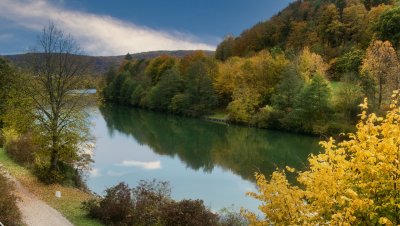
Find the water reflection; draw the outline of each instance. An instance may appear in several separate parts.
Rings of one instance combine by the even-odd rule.
[[[179,117],[141,110],[116,106],[101,106],[100,111],[107,125],[109,135],[111,139],[117,131],[133,138],[141,145],[147,145],[151,150],[160,155],[174,157],[178,157],[183,164],[192,169],[211,173],[216,166],[230,171],[248,181],[254,181],[254,172],[259,171],[269,176],[277,167],[281,168],[287,165],[299,169],[303,169],[308,155],[319,150],[317,139],[306,136],[235,126],[222,125],[201,120]],[[147,170],[156,170],[162,168],[161,161],[153,159],[148,160],[123,160],[120,164],[126,166],[137,167]],[[122,172],[108,171],[107,175],[115,175]]]

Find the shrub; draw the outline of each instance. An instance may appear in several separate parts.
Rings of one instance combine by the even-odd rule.
[[[26,133],[15,139],[10,139],[12,140],[7,141],[5,147],[6,151],[11,158],[18,163],[24,165],[30,165],[34,163],[34,154],[37,150],[37,147],[33,142],[31,133]]]
[[[171,190],[168,182],[156,181],[157,180],[147,181],[142,180],[136,187],[132,189],[133,213],[134,225],[153,225],[159,223],[161,219],[162,211],[163,207],[171,201],[170,194],[171,194]]]
[[[153,180],[151,181],[140,181],[136,188],[130,189],[125,183],[121,183],[113,187],[106,189],[106,194],[103,198],[93,199],[83,203],[83,209],[88,211],[89,216],[99,219],[108,225],[178,225],[187,225],[206,226],[220,225],[219,221],[218,214],[212,213],[210,209],[204,206],[203,200],[183,200],[178,202],[171,199],[170,196],[171,190],[168,182],[160,182]],[[225,223],[221,225],[243,225],[241,224],[230,224],[228,218],[223,218]],[[237,222],[237,218],[230,217],[231,222]]]
[[[389,110],[384,117],[379,117],[375,113],[367,114],[368,104],[366,100],[361,104],[362,110],[356,132],[348,135],[348,140],[338,142],[332,138],[320,143],[324,151],[316,155],[310,155],[308,159],[309,169],[300,173],[289,167],[284,170],[276,170],[268,180],[263,174],[255,173],[258,188],[258,192],[249,192],[248,195],[262,202],[259,207],[263,214],[263,218],[258,217],[255,213],[244,211],[245,215],[252,225],[400,225],[399,209],[400,197],[400,190],[398,186],[400,182],[399,154],[400,136],[400,109],[398,104],[399,92],[395,91],[393,96],[393,100]],[[297,185],[290,183],[286,175],[295,172]]]
[[[121,183],[113,187],[106,189],[106,194],[104,198],[97,199],[93,199],[83,203],[83,208],[86,209],[91,217],[99,219],[107,224],[124,225],[154,225],[161,221],[161,211],[163,206],[170,201],[170,189],[167,182],[158,182],[154,180],[152,181],[140,181],[137,187],[131,189],[125,183]]]
[[[129,225],[132,208],[131,189],[125,183],[121,183],[113,187],[106,189],[106,193],[105,197],[100,200],[93,199],[83,203],[83,208],[88,210],[90,216],[94,218],[98,218],[107,224],[124,225]]]
[[[267,105],[264,107],[259,109],[259,111],[253,115],[251,120],[250,123],[251,124],[260,128],[267,128],[268,122],[270,118],[271,114],[274,110],[273,107]]]
[[[12,185],[2,173],[0,171],[0,222],[4,225],[11,226],[18,225],[22,225],[21,216],[21,215],[18,208],[16,204],[17,198],[17,197],[10,192],[14,189]]]
[[[272,106],[266,105],[266,106],[262,108],[252,117],[251,124],[259,128],[279,129],[282,127],[281,124],[280,120],[285,117],[284,116],[284,112],[280,110],[273,108]]]
[[[219,225],[222,226],[244,226],[249,225],[249,222],[248,221],[241,213],[234,210],[234,206],[229,207],[231,208],[224,208],[219,211]]]
[[[169,226],[182,226],[186,225],[207,226],[217,225],[218,221],[218,215],[213,213],[207,208],[204,205],[203,200],[183,200],[178,202],[172,201],[163,206],[162,211],[162,225]]]
[[[36,161],[34,165],[34,173],[38,178],[41,181],[46,184],[51,184],[58,183],[67,186],[82,188],[86,188],[80,172],[73,166],[69,164],[59,161],[57,165],[56,169],[50,170],[50,166],[42,161]]]

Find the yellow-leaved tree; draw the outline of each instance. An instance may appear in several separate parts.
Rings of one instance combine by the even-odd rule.
[[[377,87],[378,103],[377,107],[380,109],[382,104],[386,98],[384,97],[390,97],[390,92],[394,89],[399,89],[399,63],[396,52],[392,45],[389,41],[384,41],[376,40],[368,47],[365,58],[362,65],[361,70],[362,74],[371,78],[374,83]],[[371,96],[375,99],[375,94]]]
[[[271,53],[267,51],[261,51],[254,56],[247,58],[242,58],[234,57],[229,59],[220,65],[219,72],[214,79],[214,85],[217,92],[223,98],[220,98],[220,102],[228,104],[229,119],[238,122],[249,123],[252,118],[259,108],[265,106],[265,102],[271,97],[282,76],[284,69],[288,66],[289,62],[283,53]]]
[[[273,173],[271,179],[267,180],[264,175],[256,173],[258,192],[250,192],[249,195],[261,201],[260,210],[265,216],[261,219],[251,212],[247,211],[243,213],[252,225],[375,225],[379,224],[388,225],[400,225],[400,109],[398,105],[399,91],[393,93],[393,99],[389,110],[384,117],[378,117],[375,113],[367,114],[367,99],[361,104],[362,110],[361,119],[357,125],[357,132],[349,135],[349,140],[337,142],[333,139],[320,143],[325,150],[321,154],[309,156],[309,170],[297,173],[298,186],[290,184],[286,177],[286,173],[295,173],[294,169],[288,167],[284,170],[279,170]]]
[[[304,81],[309,82],[315,74],[318,74],[324,76],[329,67],[329,65],[324,62],[323,58],[319,55],[310,51],[308,47],[305,47],[298,58],[297,69],[299,73]]]

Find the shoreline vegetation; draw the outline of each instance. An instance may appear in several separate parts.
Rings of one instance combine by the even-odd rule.
[[[326,77],[327,65],[319,55],[311,52],[306,48],[297,56],[291,57],[282,51],[275,53],[263,51],[249,58],[236,58],[221,63],[199,51],[180,59],[169,56],[163,56],[150,60],[125,60],[118,69],[112,68],[105,74],[104,79],[99,85],[98,90],[104,102],[135,107],[177,115],[200,118],[216,122],[243,125],[260,128],[316,135],[335,135],[342,133],[354,132],[356,119],[358,113],[357,106],[365,93],[360,89],[355,93],[348,93],[348,86],[354,84],[347,82],[329,81]],[[303,65],[302,61],[306,61],[308,65]],[[316,64],[312,58],[318,59]],[[303,71],[303,67],[308,68]]]
[[[157,225],[157,222],[162,222],[174,225],[181,225],[180,223],[185,222],[189,225],[202,225],[207,226],[212,225],[225,226],[232,225],[243,226],[248,224],[246,219],[233,207],[227,207],[222,209],[217,212],[211,211],[210,207],[205,206],[202,200],[196,199],[186,199],[178,201],[174,200],[170,197],[171,189],[168,182],[148,181],[140,181],[136,188],[129,188],[128,185],[122,182],[114,187],[106,188],[104,197],[92,192],[85,188],[79,188],[72,186],[57,184],[46,184],[40,181],[30,168],[19,164],[9,156],[3,148],[0,148],[0,162],[1,166],[0,171],[4,170],[17,180],[24,187],[37,197],[59,212],[73,224],[79,226],[92,226],[114,224],[120,224],[132,222],[141,223],[151,222]],[[61,199],[55,196],[56,191],[61,191]],[[14,216],[20,216],[17,208]],[[133,213],[136,217],[134,218],[130,217]]]
[[[399,87],[399,58],[397,50],[400,46],[400,40],[396,31],[400,28],[397,22],[400,14],[399,1],[386,0],[372,1],[331,1],[309,0],[294,2],[270,19],[259,23],[244,31],[238,37],[228,36],[219,44],[213,57],[199,51],[180,57],[164,55],[151,59],[133,59],[128,53],[123,62],[105,73],[104,79],[98,87],[99,92],[105,101],[135,107],[168,113],[193,117],[204,117],[216,121],[225,121],[262,128],[317,135],[329,136],[344,133],[354,132],[360,111],[358,107],[364,97],[368,97],[371,111],[381,114],[388,109],[391,92]],[[224,111],[224,120],[219,116],[209,116]]]
[[[349,135],[349,139],[345,141],[337,141],[331,137],[328,141],[321,141],[320,144],[325,150],[316,155],[310,155],[308,159],[309,168],[304,171],[299,171],[288,166],[284,169],[277,169],[270,177],[256,172],[258,192],[247,192],[250,196],[262,202],[260,209],[264,215],[263,219],[248,210],[243,213],[252,225],[273,225],[277,224],[290,225],[399,225],[400,221],[399,209],[400,201],[400,168],[399,164],[400,156],[400,123],[399,90],[393,91],[392,100],[389,109],[382,118],[373,113],[368,113],[368,103],[366,98],[360,106],[362,110],[356,132]],[[299,184],[289,183],[288,178],[290,174],[295,175]]]
[[[4,225],[8,225],[12,226],[17,225],[21,225],[22,223],[21,217],[21,213],[17,205],[17,201],[18,197],[14,195],[15,189],[15,185],[8,177],[7,173],[4,168],[0,161],[0,222]]]
[[[212,122],[242,125],[259,128],[328,137],[355,132],[357,119],[359,112],[358,105],[364,97],[369,97],[370,110],[382,115],[389,105],[390,90],[394,90],[400,85],[397,73],[399,63],[396,51],[390,42],[376,40],[363,52],[357,52],[357,65],[351,68],[352,72],[330,72],[332,66],[325,62],[323,56],[313,52],[307,47],[294,54],[281,49],[275,50],[263,50],[248,57],[233,57],[224,61],[220,61],[205,55],[201,50],[180,58],[165,55],[149,60],[131,60],[127,57],[123,63],[116,68],[111,68],[104,76],[98,87],[99,96],[104,102],[189,117],[201,118]]]
[[[69,187],[57,184],[47,185],[39,181],[37,177],[28,169],[19,165],[9,157],[4,149],[0,149],[0,162],[3,166],[5,170],[18,180],[22,185],[40,199],[58,211],[72,223],[75,225],[85,225],[92,226],[102,225],[100,222],[89,217],[86,212],[82,210],[82,202],[90,199],[95,196],[90,193],[73,187]],[[55,197],[55,191],[61,191],[62,197],[60,198]]]

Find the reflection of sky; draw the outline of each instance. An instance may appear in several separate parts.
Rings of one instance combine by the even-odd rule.
[[[172,188],[172,197],[176,199],[202,199],[206,205],[215,210],[230,206],[233,204],[237,207],[244,207],[256,212],[258,202],[252,198],[246,197],[245,193],[250,190],[255,191],[255,185],[228,170],[215,166],[212,172],[205,172],[201,170],[196,171],[186,166],[177,156],[173,157],[159,155],[155,153],[146,145],[139,144],[130,136],[115,131],[110,135],[105,122],[100,113],[97,110],[92,118],[95,122],[95,128],[93,132],[96,138],[96,148],[94,152],[94,163],[87,182],[88,187],[93,191],[101,195],[106,188],[115,185],[123,181],[134,187],[138,181],[156,179],[163,181],[169,181]]]

